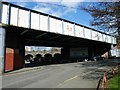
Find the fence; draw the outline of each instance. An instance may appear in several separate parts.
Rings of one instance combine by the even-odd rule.
[[[98,83],[97,90],[105,90],[105,88],[109,88],[105,86],[107,85],[105,85],[107,81],[107,80],[111,78],[117,74],[120,67],[120,63],[118,66],[114,67],[111,69],[107,71],[105,71],[103,75],[100,79]]]

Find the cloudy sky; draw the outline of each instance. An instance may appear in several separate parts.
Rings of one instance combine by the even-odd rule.
[[[95,27],[90,26],[90,20],[92,20],[92,17],[86,12],[80,9],[81,6],[85,6],[86,4],[84,1],[86,0],[75,0],[73,3],[73,0],[5,0],[3,1],[7,1],[18,5],[24,7],[39,11],[45,13],[55,16],[71,21],[82,25],[94,28]],[[87,2],[87,4],[90,4],[90,3]]]

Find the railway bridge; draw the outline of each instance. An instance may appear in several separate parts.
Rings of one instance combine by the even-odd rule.
[[[41,46],[58,47],[62,47],[61,53],[63,57],[68,58],[74,59],[79,58],[86,58],[84,57],[90,58],[97,55],[101,55],[111,49],[111,45],[115,45],[116,43],[116,39],[115,37],[105,33],[96,30],[70,21],[53,16],[40,12],[25,8],[6,2],[2,2],[2,7],[0,11],[1,18],[0,19],[1,23],[0,32],[0,55],[1,65],[0,69],[5,72],[23,68],[25,63],[24,61],[25,51],[25,46]]]

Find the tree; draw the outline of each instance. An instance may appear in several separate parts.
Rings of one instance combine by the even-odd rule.
[[[116,35],[119,39],[120,41],[120,1],[116,2],[100,2],[92,3],[91,5],[91,3],[86,6],[87,7],[83,6],[82,9],[91,14],[92,17],[94,18],[92,22],[91,20],[91,25],[93,26],[97,26],[99,30],[100,29],[101,31],[101,29],[107,32],[109,32],[114,35]]]

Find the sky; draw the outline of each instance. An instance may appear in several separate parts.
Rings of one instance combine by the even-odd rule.
[[[3,0],[5,1],[12,2],[10,3],[16,4],[20,6],[35,10],[41,12],[49,14],[57,17],[71,21],[79,24],[93,28],[94,28],[96,27],[92,27],[90,24],[90,22],[92,19],[91,15],[86,12],[82,10],[81,9],[80,7],[84,5],[86,5],[84,1],[85,0],[79,0],[75,2],[72,1],[74,0]],[[89,4],[88,2],[87,4]]]

